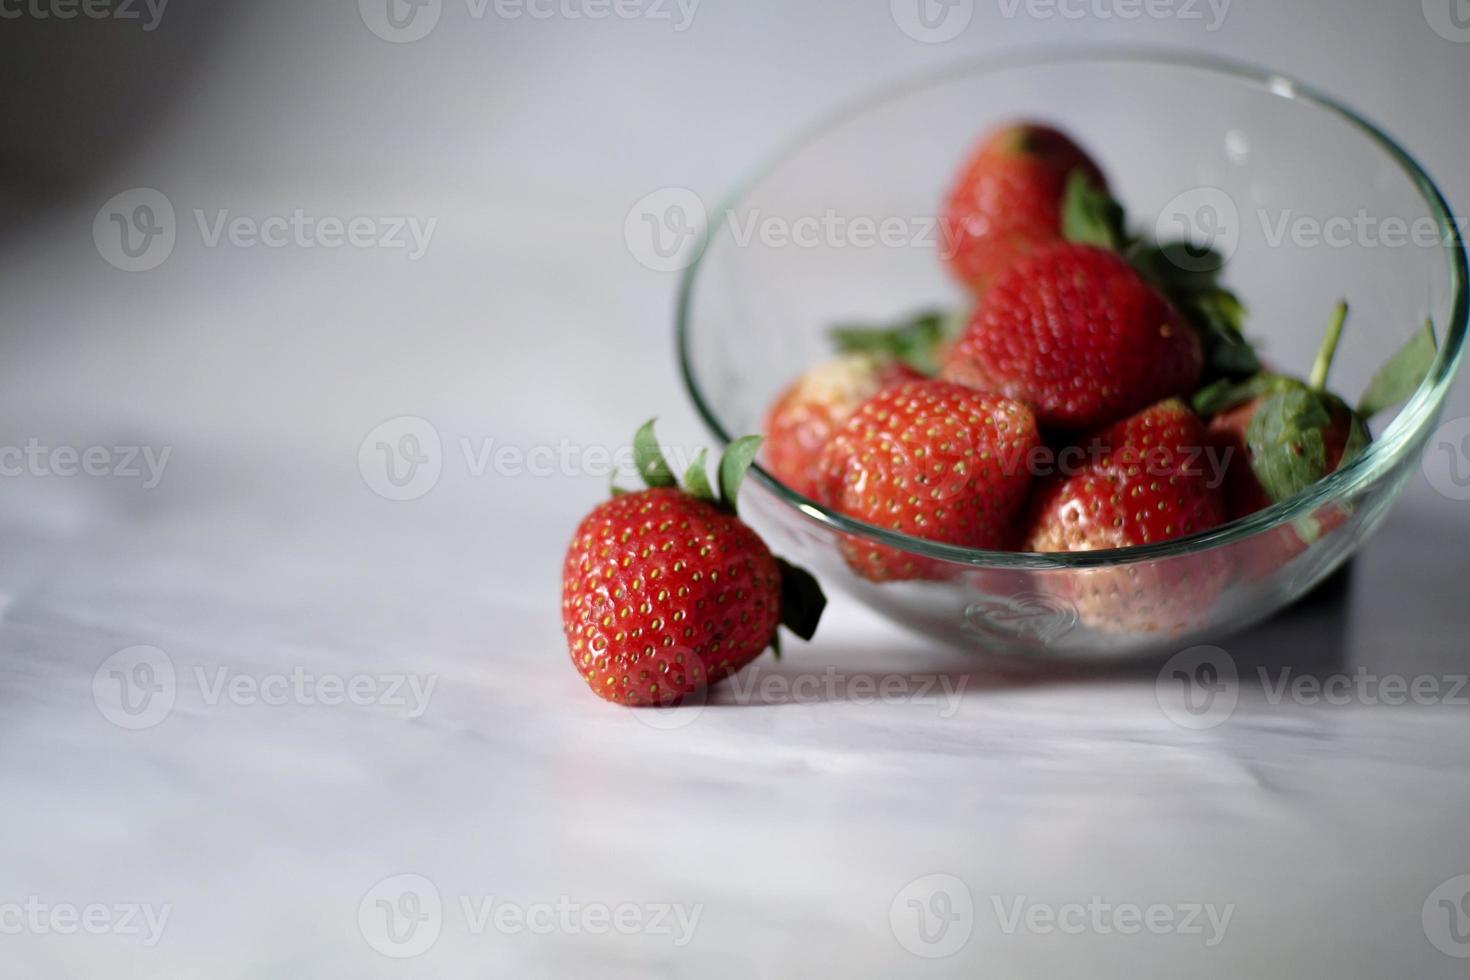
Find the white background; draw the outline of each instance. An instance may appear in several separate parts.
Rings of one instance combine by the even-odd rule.
[[[0,25],[0,184],[10,217],[0,239],[0,445],[170,448],[162,482],[29,471],[2,479],[0,589],[0,973],[18,977],[1046,976],[1465,976],[1470,948],[1441,929],[1469,871],[1470,707],[1272,703],[1255,667],[1289,664],[1306,677],[1394,673],[1452,684],[1465,671],[1467,507],[1433,489],[1462,458],[1432,458],[1339,593],[1223,646],[1242,677],[1234,713],[1202,731],[1180,726],[1156,698],[1155,672],[1035,671],[932,648],[836,596],[820,638],[751,676],[773,686],[653,719],[597,702],[566,663],[558,605],[559,562],[570,528],[606,488],[600,476],[470,471],[462,447],[616,447],[651,413],[678,445],[704,439],[676,379],[670,342],[674,276],[643,268],[623,241],[629,207],[659,188],[687,187],[711,203],[809,118],[868,88],[979,55],[1041,44],[1161,44],[1274,66],[1340,96],[1403,140],[1461,210],[1470,198],[1463,96],[1470,86],[1470,46],[1435,32],[1417,3],[1237,0],[1217,16],[1205,2],[1154,5],[1169,16],[1122,19],[1126,2],[1018,6],[980,0],[957,38],[929,45],[906,35],[886,0],[703,0],[682,32],[680,11],[627,18],[517,17],[443,0],[433,32],[409,44],[376,37],[355,3],[260,2],[220,11],[173,0],[157,23],[38,19],[30,6]],[[437,223],[421,259],[393,249],[207,246],[193,212],[261,217],[300,209],[317,216],[406,216]],[[694,939],[558,928],[545,935],[473,929],[459,903],[699,906]],[[1089,903],[1233,908],[1222,942],[1186,934],[1005,930],[997,907]],[[105,201],[139,186],[159,190],[177,211],[177,244],[158,268],[128,274],[103,261],[91,232]],[[403,415],[427,419],[442,442],[438,483],[419,499],[393,503],[372,492],[357,463],[367,433]],[[434,679],[426,707],[208,697],[217,678],[293,675]],[[136,904],[171,910],[160,942],[9,927],[5,902]],[[393,959],[372,925],[379,881],[421,874],[442,899],[436,940],[416,958]],[[108,720],[108,657],[141,644],[175,679],[172,709],[134,731]],[[935,945],[918,936],[910,901],[957,917]],[[1445,418],[1470,415],[1462,384]],[[886,678],[897,703],[867,703]]]

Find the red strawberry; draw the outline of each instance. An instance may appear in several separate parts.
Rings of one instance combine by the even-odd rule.
[[[733,504],[740,480],[759,446],[758,437],[734,442],[719,465],[723,499],[717,502],[704,473],[704,453],[700,454],[686,476],[687,491],[680,489],[656,445],[650,421],[635,440],[635,456],[649,489],[617,496],[594,509],[579,525],[565,558],[563,572],[563,623],[573,664],[599,697],[629,705],[666,705],[734,673],[777,642],[777,626],[783,622],[806,640],[814,633],[825,599],[812,576],[774,557],[759,537],[736,517]]]
[[[1203,363],[1200,337],[1174,307],[1117,253],[1093,246],[1064,243],[1042,249],[1004,274],[990,290],[971,323],[948,356],[940,377],[1027,402],[1043,425],[1065,430],[1097,429],[1167,397],[1189,394],[1199,381]]]
[[[946,201],[943,220],[951,272],[977,294],[983,293],[1011,265],[1037,248],[1058,241],[1062,234],[1062,199],[1070,175],[1079,172],[1098,188],[1106,187],[1102,173],[1084,151],[1058,130],[1033,123],[1014,123],[988,135],[967,162]]]
[[[1199,420],[1180,400],[1169,399],[1112,426],[1083,446],[1085,461],[1074,472],[1062,473],[1041,488],[1034,500],[1027,549],[1040,552],[1087,551],[1151,544],[1207,530],[1225,521],[1223,503],[1201,458],[1205,432]],[[1229,569],[1219,557],[1206,553],[1196,556],[1075,572],[1073,593],[1083,622],[1098,628],[1130,632],[1179,631],[1197,623],[1218,595]]]
[[[918,381],[885,389],[864,404],[830,442],[822,457],[823,481],[820,500],[866,523],[934,541],[975,548],[1000,549],[1012,546],[1018,538],[1015,522],[1032,481],[1028,463],[1041,444],[1033,415],[1023,404],[940,381]],[[931,577],[936,571],[931,565],[884,546],[849,541],[848,562],[863,576],[875,581]]]
[[[1035,501],[1028,541],[1029,550],[1044,552],[1099,550],[1150,544],[1206,530],[1223,522],[1224,513],[1218,489],[1212,486],[1202,462],[1205,430],[1196,415],[1181,401],[1169,398],[1109,428],[1082,446],[1085,461],[1073,472],[1062,473],[1040,489]]]
[[[843,354],[831,361],[806,372],[780,396],[768,413],[765,424],[767,438],[764,448],[765,465],[775,477],[796,492],[809,497],[815,496],[819,472],[818,462],[821,452],[837,429],[869,398],[885,387],[923,377],[904,364],[884,356],[871,354]]]

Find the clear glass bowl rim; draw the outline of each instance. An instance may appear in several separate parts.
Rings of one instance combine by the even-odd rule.
[[[1413,157],[1379,127],[1339,101],[1284,74],[1233,61],[1153,49],[1092,47],[1049,50],[973,60],[882,87],[827,113],[779,148],[724,200],[680,282],[676,311],[676,348],[682,380],[702,420],[723,447],[734,438],[704,397],[691,362],[690,338],[692,298],[709,244],[747,192],[799,149],[863,113],[893,99],[960,78],[1049,65],[1114,64],[1152,65],[1195,70],[1324,110],[1359,130],[1391,157],[1415,185],[1438,225],[1452,291],[1450,323],[1436,325],[1440,348],[1428,376],[1382,434],[1360,457],[1299,495],[1244,518],[1196,534],[1151,545],[1070,553],[991,551],[933,542],[857,521],[789,489],[757,463],[751,470],[764,487],[803,516],[840,533],[862,537],[927,558],[994,568],[1027,569],[1090,568],[1164,559],[1225,546],[1306,517],[1320,506],[1349,497],[1399,464],[1428,426],[1434,424],[1463,355],[1467,331],[1467,268],[1464,244],[1443,194]]]

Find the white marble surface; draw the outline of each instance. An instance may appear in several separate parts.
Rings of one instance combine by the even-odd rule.
[[[702,438],[675,380],[668,340],[673,278],[641,268],[623,247],[623,215],[642,194],[677,183],[712,197],[799,121],[864,85],[976,52],[1041,41],[1158,41],[1290,67],[1389,122],[1464,203],[1469,137],[1425,91],[1464,91],[1470,47],[1436,36],[1412,4],[1236,5],[1217,32],[1188,22],[1038,19],[979,4],[970,30],[949,44],[920,45],[896,29],[885,4],[707,2],[686,33],[653,23],[475,20],[446,0],[441,28],[415,45],[383,43],[345,6],[262,4],[231,14],[184,92],[157,113],[156,126],[83,188],[47,198],[12,173],[6,196],[26,205],[0,242],[0,446],[168,448],[163,478],[63,476],[55,463],[0,481],[0,976],[23,978],[1054,976],[1464,977],[1470,970],[1470,905],[1457,910],[1470,869],[1470,705],[1466,704],[1470,506],[1439,493],[1458,458],[1433,459],[1337,592],[1224,646],[1242,677],[1233,713],[1202,729],[1158,697],[1157,671],[1039,670],[931,648],[836,596],[819,640],[748,672],[705,704],[649,716],[595,701],[565,662],[556,592],[561,551],[575,519],[604,491],[598,476],[474,467],[485,447],[561,447],[582,469],[655,410],[672,442]],[[206,247],[192,210],[263,216],[300,207],[318,215],[438,218],[429,252]],[[108,196],[137,185],[163,189],[180,214],[178,246],[158,269],[126,275],[98,258],[91,221]],[[443,444],[439,483],[420,499],[394,503],[372,493],[357,464],[365,434],[400,415],[430,419]],[[142,646],[160,696],[120,711],[115,654]],[[67,151],[32,114],[9,155],[62,166]],[[1348,681],[1346,705],[1273,693],[1283,667],[1295,678]],[[1432,705],[1370,704],[1389,674],[1439,685]],[[428,918],[390,933],[380,898],[406,913],[405,890]],[[1462,384],[1448,417],[1470,415]]]

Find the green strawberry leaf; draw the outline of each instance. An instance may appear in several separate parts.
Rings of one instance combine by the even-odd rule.
[[[1261,373],[1240,381],[1229,378],[1222,378],[1196,392],[1191,401],[1191,405],[1196,414],[1206,417],[1216,415],[1277,391],[1285,385],[1294,384],[1292,380],[1275,375]]]
[[[811,573],[778,557],[777,562],[780,569],[782,597],[781,622],[801,639],[808,641],[814,636],[827,602],[819,583]]]
[[[1255,412],[1246,430],[1246,441],[1250,452],[1253,471],[1268,496],[1274,503],[1291,498],[1328,475],[1326,433],[1332,428],[1334,417],[1347,416],[1349,428],[1337,468],[1347,465],[1365,449],[1371,437],[1364,420],[1336,396],[1315,390],[1295,381],[1288,381],[1280,389],[1269,395]]]
[[[1234,293],[1222,288],[1210,288],[1202,290],[1165,291],[1180,311],[1199,331],[1204,349],[1206,377],[1239,377],[1260,372],[1261,365],[1253,346],[1242,334],[1246,310]]]
[[[737,501],[739,488],[763,441],[763,436],[750,435],[736,440],[727,447],[719,463],[719,481],[722,499],[722,506],[732,514],[737,513],[738,509]]]
[[[1125,254],[1128,260],[1143,277],[1166,293],[1205,291],[1216,289],[1225,263],[1224,257],[1214,250],[1179,241],[1161,244],[1140,240],[1131,245]]]
[[[633,445],[635,466],[648,488],[664,488],[677,487],[677,480],[663,455],[654,432],[656,419],[651,419],[636,432]]]
[[[1217,285],[1226,260],[1217,252],[1184,242],[1154,243],[1139,240],[1129,247],[1125,255],[1140,275],[1161,291],[1198,330],[1204,347],[1206,378],[1230,377],[1239,378],[1260,371],[1260,363],[1253,346],[1244,338],[1243,331],[1246,309],[1235,294]]]
[[[939,372],[938,353],[944,342],[962,331],[968,319],[967,314],[953,311],[927,310],[892,325],[876,326],[841,324],[831,330],[830,335],[837,349],[843,353],[869,353],[889,356],[924,374],[932,376]]]
[[[697,499],[713,504],[717,503],[717,499],[709,481],[707,471],[707,449],[701,448],[686,471],[683,482],[685,492]]]
[[[1426,320],[1424,327],[1419,331],[1375,373],[1358,404],[1358,413],[1365,418],[1369,418],[1407,399],[1420,386],[1430,370],[1436,355],[1437,344],[1432,320]]]
[[[1072,243],[1090,245],[1120,252],[1126,245],[1124,209],[1107,191],[1099,187],[1082,169],[1073,171],[1068,177],[1061,205],[1062,227],[1063,238]]]
[[[1255,475],[1269,498],[1274,502],[1289,499],[1327,475],[1327,456],[1323,432],[1331,423],[1331,414],[1324,396],[1299,384],[1292,384],[1266,398],[1253,415],[1246,431],[1246,439]]]

